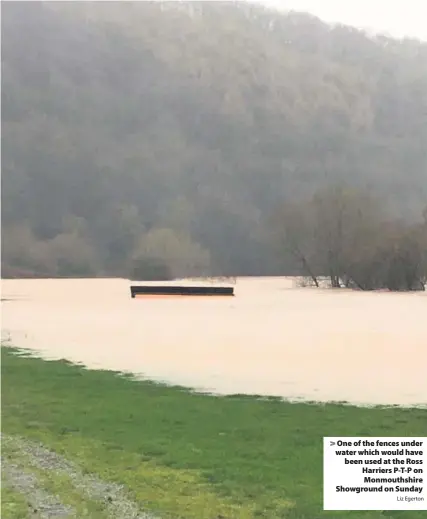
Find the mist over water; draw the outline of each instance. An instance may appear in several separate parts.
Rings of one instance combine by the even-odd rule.
[[[2,330],[9,333],[14,346],[38,350],[45,358],[65,358],[95,368],[131,371],[148,377],[222,394],[241,393],[279,396],[323,401],[334,400],[368,404],[427,404],[427,293],[369,293],[295,288],[293,280],[288,278],[241,278],[235,285],[235,298],[130,299],[129,280],[117,279],[75,280],[2,280],[2,298],[11,300],[2,303]]]

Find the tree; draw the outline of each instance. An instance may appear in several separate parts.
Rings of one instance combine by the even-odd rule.
[[[426,252],[426,223],[411,224],[386,219],[386,214],[379,200],[365,192],[350,190],[335,186],[327,190],[319,191],[310,199],[298,205],[286,206],[276,213],[274,226],[276,230],[273,237],[282,250],[286,250],[300,263],[301,271],[312,280],[315,285],[319,287],[319,278],[327,275],[331,287],[338,288],[343,286],[365,290],[386,288],[390,290],[423,290],[427,273]]]
[[[167,281],[173,279],[170,267],[164,259],[155,257],[145,256],[140,257],[136,256],[132,261],[130,275],[131,279],[142,281]]]
[[[298,265],[309,262],[313,274],[326,273],[335,286],[341,273],[346,233],[340,234],[339,225],[317,230],[279,264],[272,246],[267,246],[270,210],[282,201],[306,200],[332,185],[345,185],[354,190],[365,187],[388,200],[393,218],[401,217],[409,222],[417,218],[427,199],[426,171],[427,43],[370,36],[353,28],[329,25],[305,13],[281,13],[243,2],[76,2],[5,2],[2,8],[2,216],[5,250],[15,248],[18,237],[27,245],[21,249],[20,266],[35,275],[62,275],[83,270],[97,275],[126,276],[133,267],[132,261],[143,237],[155,229],[169,229],[187,238],[189,257],[196,242],[209,256],[209,275],[251,275],[291,274]],[[338,204],[340,197],[330,194],[330,201],[312,203],[304,219],[328,218],[329,204]],[[66,240],[82,248],[82,255],[70,251],[67,261],[77,261],[75,266],[55,258]],[[67,222],[75,217],[84,223],[84,232],[69,230]],[[14,268],[9,252],[2,260],[3,272]],[[30,239],[17,229],[27,227]],[[355,271],[362,265],[345,263]],[[89,259],[91,248],[97,259]]]
[[[316,250],[316,226],[312,207],[308,204],[299,205],[290,203],[285,203],[274,214],[271,221],[271,237],[274,247],[279,253],[285,261],[285,265],[289,260],[303,273],[308,276],[316,287],[320,287],[318,278],[320,270],[315,258]]]
[[[164,266],[162,268],[167,269],[167,273],[175,278],[206,275],[209,271],[210,263],[209,253],[205,250],[197,243],[192,241],[189,235],[184,233],[180,233],[167,228],[162,228],[158,229],[153,229],[141,238],[140,243],[133,257],[133,262],[141,265],[142,262]]]
[[[24,222],[19,224],[4,226],[2,228],[2,277],[27,277],[36,276],[43,277],[51,273],[56,271],[55,259],[49,252],[48,243],[37,240],[28,224]]]

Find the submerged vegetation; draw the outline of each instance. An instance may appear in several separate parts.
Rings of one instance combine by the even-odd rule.
[[[301,270],[312,285],[319,287],[321,277],[328,276],[330,286],[334,288],[344,287],[365,290],[387,289],[393,291],[403,291],[424,290],[427,279],[427,209],[419,221],[409,223],[402,220],[390,220],[380,199],[366,192],[339,187],[317,193],[304,203],[292,204],[288,203],[278,208],[272,220],[272,240],[280,252],[300,263]]]

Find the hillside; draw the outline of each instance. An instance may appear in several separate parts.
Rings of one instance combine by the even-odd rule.
[[[84,275],[128,275],[135,262],[158,260],[166,263],[174,275],[291,273],[293,265],[281,265],[268,239],[269,216],[282,199],[297,200],[329,184],[344,183],[366,188],[383,196],[394,214],[412,220],[427,202],[427,44],[410,40],[399,41],[381,37],[372,38],[350,27],[331,27],[308,14],[282,14],[246,4],[214,3],[10,2],[2,3],[2,275]]]

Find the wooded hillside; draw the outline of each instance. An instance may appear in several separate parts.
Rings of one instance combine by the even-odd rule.
[[[2,275],[68,276],[129,275],[137,269],[165,269],[172,275],[233,275],[291,273],[296,265],[282,262],[269,238],[270,215],[283,200],[296,202],[329,185],[342,184],[364,188],[384,199],[393,216],[416,219],[427,202],[427,43],[370,36],[349,27],[331,27],[308,14],[282,14],[247,4],[224,3],[70,2],[3,2],[2,15]]]

